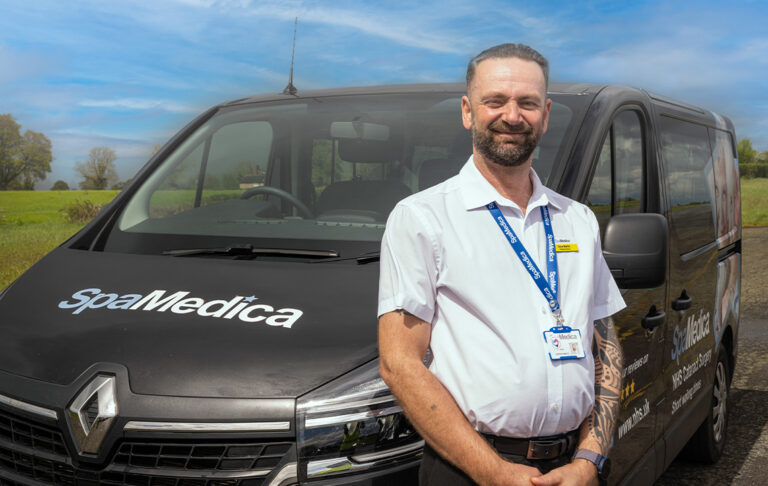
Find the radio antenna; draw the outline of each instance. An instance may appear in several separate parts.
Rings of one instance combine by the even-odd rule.
[[[297,88],[293,84],[293,80],[294,62],[296,39],[297,17],[295,17],[294,28],[293,41],[291,63],[290,70],[289,81],[287,85],[283,90],[283,94],[295,96],[298,92]]]

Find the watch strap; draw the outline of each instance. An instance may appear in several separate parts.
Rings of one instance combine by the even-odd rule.
[[[604,466],[608,459],[607,457],[593,451],[584,449],[579,449],[575,451],[572,459],[583,459],[592,462],[596,466],[599,479],[605,479],[605,476],[607,476]]]

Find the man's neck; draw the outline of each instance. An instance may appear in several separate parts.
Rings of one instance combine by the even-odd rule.
[[[501,195],[517,204],[525,215],[530,198],[533,192],[533,184],[530,177],[530,172],[532,160],[518,166],[503,166],[487,160],[476,152],[473,156],[473,160],[478,170]]]

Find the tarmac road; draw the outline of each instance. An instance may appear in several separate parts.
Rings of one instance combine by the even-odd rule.
[[[723,485],[740,486],[768,485],[768,227],[743,229],[743,246],[740,332],[738,342],[738,355],[735,373],[727,403],[730,408],[726,446],[721,460],[715,465],[693,464],[677,459],[657,482],[654,486],[719,486]]]

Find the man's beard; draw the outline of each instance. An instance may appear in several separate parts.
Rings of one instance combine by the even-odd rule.
[[[478,152],[487,159],[499,165],[509,167],[518,166],[526,162],[534,151],[540,140],[542,134],[525,122],[515,125],[509,124],[502,120],[497,120],[485,129],[479,129],[473,120],[472,127],[473,143]],[[521,143],[517,144],[499,142],[494,141],[493,129],[501,131],[524,133],[525,137]]]

